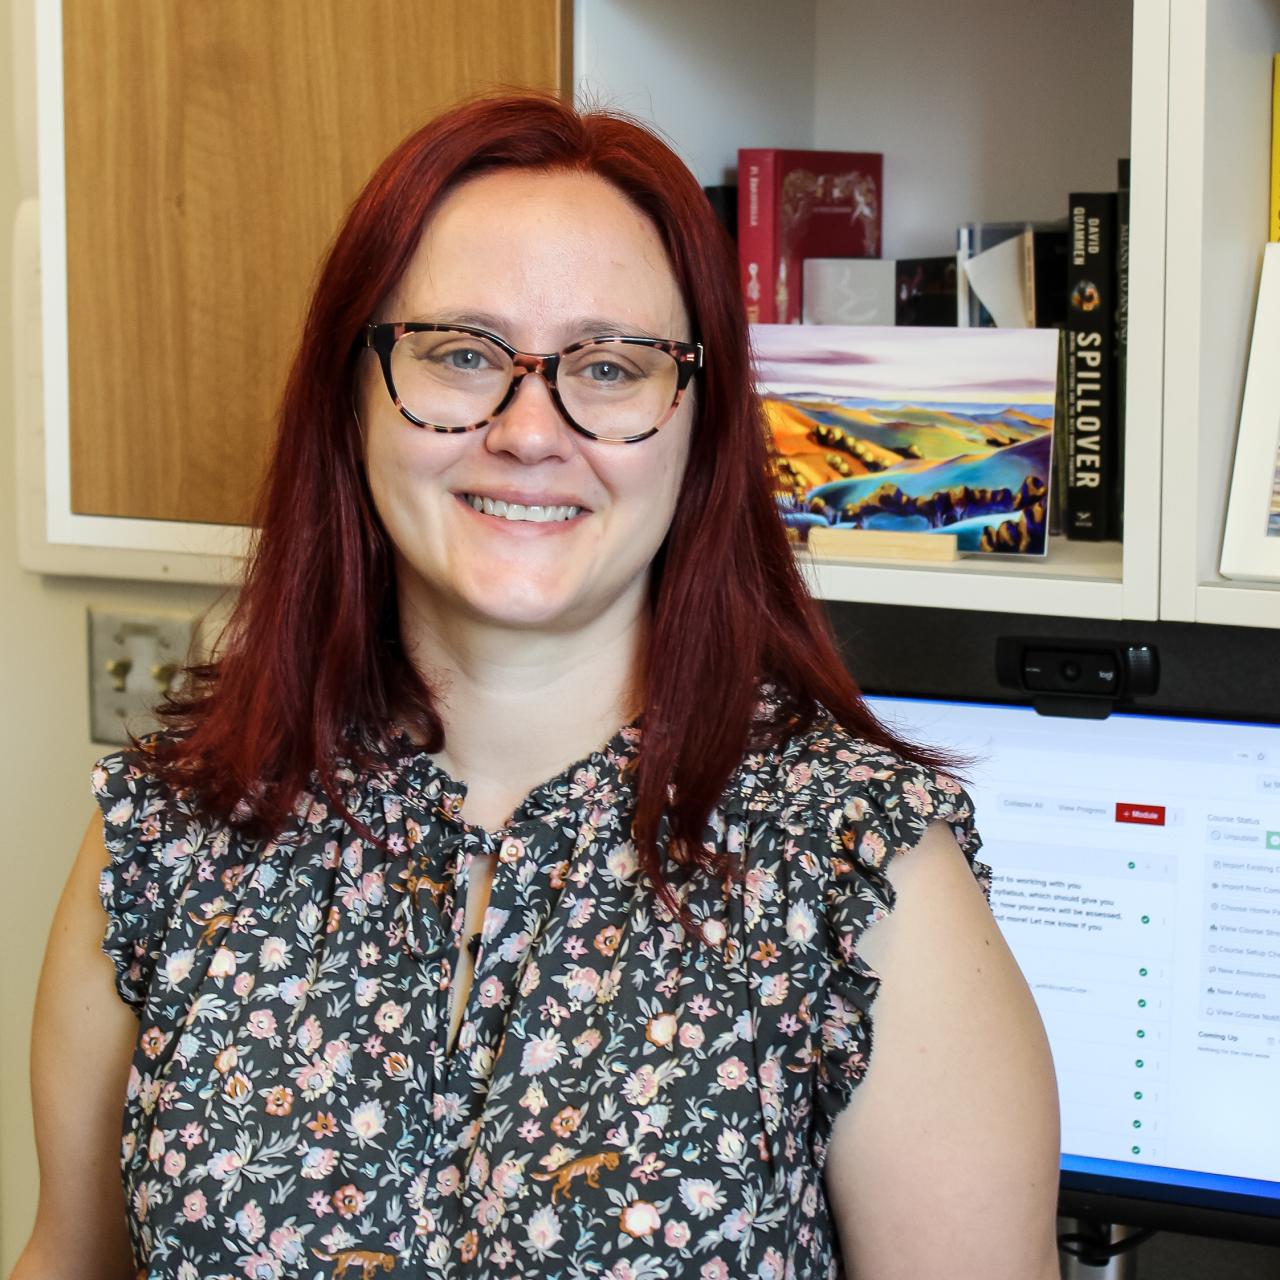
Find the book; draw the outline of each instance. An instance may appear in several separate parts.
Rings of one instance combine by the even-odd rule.
[[[995,327],[994,320],[970,287],[967,265],[968,261],[994,248],[1005,241],[1023,236],[1028,224],[1024,221],[1011,222],[978,222],[961,224],[957,229],[957,324],[961,327]]]
[[[1273,61],[1273,78],[1270,198],[1269,231],[1269,241],[1280,242],[1280,54],[1275,54]]]
[[[805,259],[803,266],[803,322],[807,324],[955,326],[956,266],[952,256],[896,259]]]
[[[977,253],[964,262],[963,269],[971,296],[979,305],[979,327],[1018,328],[1032,327],[1028,306],[1028,275],[1027,262],[1030,252],[1031,232],[1028,227],[1019,233]]]
[[[1066,369],[1067,373],[1066,474],[1063,534],[1075,540],[1102,540],[1113,536],[1112,517],[1117,486],[1115,329],[1116,313],[1115,257],[1116,223],[1116,192],[1072,193],[1069,203],[1070,249],[1067,277]]]
[[[952,255],[897,259],[896,264],[896,323],[901,326],[954,327],[956,323],[957,277],[956,261]]]
[[[1069,237],[1065,222],[1030,225],[1024,242],[1029,255],[1027,278],[1028,292],[1027,307],[1031,326],[1041,328],[1064,328],[1066,323],[1067,301],[1064,287],[1069,251]]]
[[[718,184],[704,186],[703,190],[715,214],[733,241],[737,242],[737,226],[738,198],[736,184]]]
[[[1116,483],[1113,487],[1113,504],[1110,516],[1112,536],[1119,537],[1123,534],[1123,507],[1127,382],[1127,357],[1129,294],[1130,200],[1130,161],[1126,158],[1118,161],[1117,168],[1118,183],[1116,241],[1116,441],[1115,445]]]
[[[883,155],[875,153],[748,148],[739,150],[738,199],[738,240],[742,287],[750,323],[799,323],[803,313],[803,263],[806,258],[878,258],[881,243]]]
[[[1062,286],[1066,268],[1067,230],[1065,222],[970,222],[957,227],[957,323],[963,327],[1062,327],[1065,323],[1065,297]],[[983,299],[984,294],[997,305],[999,320]]]
[[[1064,535],[1064,512],[1066,508],[1066,480],[1067,470],[1066,431],[1067,411],[1066,388],[1067,382],[1066,361],[1067,341],[1064,327],[1059,329],[1054,409],[1053,451],[1049,490],[1048,533],[1054,537]],[[1062,281],[1065,281],[1065,265]]]

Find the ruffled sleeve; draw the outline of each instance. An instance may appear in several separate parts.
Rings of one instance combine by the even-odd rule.
[[[132,748],[100,758],[92,769],[92,793],[104,816],[104,840],[111,859],[100,875],[99,895],[108,919],[101,947],[116,967],[116,987],[123,1001],[140,1016],[148,997],[167,926],[185,881],[190,854],[185,817],[171,794],[149,771],[145,755]]]
[[[872,1047],[871,1007],[880,984],[879,976],[860,958],[859,941],[864,930],[894,909],[894,890],[885,873],[890,859],[914,848],[932,822],[948,824],[986,896],[990,898],[990,868],[975,857],[982,844],[974,825],[972,802],[962,786],[951,777],[864,743],[839,753],[848,794],[827,812],[833,851],[825,905],[830,967],[822,1009],[818,1099],[821,1142],[824,1148],[835,1116],[845,1107],[868,1068]]]

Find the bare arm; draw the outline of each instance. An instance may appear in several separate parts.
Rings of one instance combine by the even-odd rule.
[[[915,849],[893,861],[887,874],[898,895],[894,912],[866,932],[859,951],[883,979],[873,1007],[874,1039],[867,1075],[836,1122],[825,1176],[850,1280],[916,1280],[924,1276],[946,1276],[950,1280],[1058,1280],[1055,1223],[1059,1151],[1058,1093],[1048,1044],[1033,998],[950,831],[935,823]]]
[[[31,1073],[40,1187],[36,1224],[10,1280],[122,1280],[135,1274],[128,1238],[119,1163],[121,1119],[129,1065],[138,1033],[138,1021],[116,993],[111,961],[99,950],[105,922],[97,891],[99,873],[108,861],[100,816],[92,819],[54,916],[37,993],[32,1044]]]

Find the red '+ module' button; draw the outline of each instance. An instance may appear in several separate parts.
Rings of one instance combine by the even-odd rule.
[[[1116,803],[1116,822],[1144,825],[1163,826],[1166,821],[1166,810],[1165,806]]]

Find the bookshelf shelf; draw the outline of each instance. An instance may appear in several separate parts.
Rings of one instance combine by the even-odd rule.
[[[963,221],[1061,217],[1067,191],[1111,189],[1117,156],[1131,157],[1131,242],[1123,548],[1059,545],[1038,565],[966,561],[953,567],[805,562],[816,592],[824,598],[1136,621],[1165,620],[1280,629],[1280,587],[1221,580],[1217,566],[1266,220],[1272,53],[1280,49],[1280,0],[1047,0],[1035,6],[1001,6],[999,19],[939,0],[911,0],[916,23],[903,21],[902,6],[849,5],[845,0],[802,0],[784,7],[762,0],[710,0],[694,9],[671,0],[576,0],[575,60],[581,80],[664,128],[706,184],[730,179],[739,145],[884,151],[884,255],[888,257],[945,253]]]
[[[818,559],[801,550],[796,555],[816,597],[831,601],[884,603],[1011,613],[1041,613],[1072,617],[1115,619],[1123,617],[1122,547],[1119,542],[1083,543],[1054,538],[1045,558],[972,557],[945,564],[831,561]]]
[[[1195,597],[1195,614],[1198,622],[1222,625],[1280,629],[1280,584],[1231,582],[1221,580],[1199,584]]]

